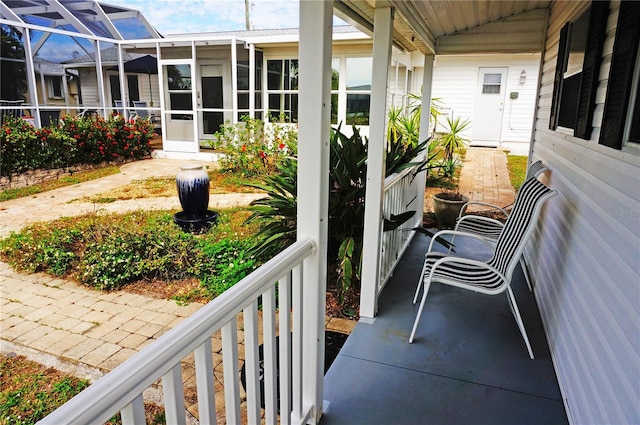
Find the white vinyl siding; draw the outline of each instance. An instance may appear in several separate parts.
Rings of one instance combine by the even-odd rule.
[[[480,67],[507,67],[506,93],[504,106],[500,142],[530,142],[534,116],[536,87],[538,79],[540,59],[540,54],[520,54],[518,55],[481,55],[437,56],[434,66],[433,75],[432,97],[440,99],[448,114],[463,119],[469,119],[473,127],[474,109],[478,88],[478,73]],[[525,84],[520,84],[520,75],[524,69],[526,77]],[[510,92],[518,92],[518,99],[510,99]],[[471,137],[473,129],[469,128],[464,136]]]
[[[564,23],[577,17],[589,2],[555,2],[552,7],[546,46],[532,159],[542,159],[550,168],[546,178],[549,185],[561,194],[547,203],[536,237],[526,253],[534,275],[536,297],[545,327],[550,348],[571,422],[575,424],[631,424],[640,421],[640,330],[640,203],[640,162],[633,152],[618,151],[598,144],[619,3],[612,1],[599,80],[591,140],[578,139],[561,130],[553,131],[548,128],[559,32]]]

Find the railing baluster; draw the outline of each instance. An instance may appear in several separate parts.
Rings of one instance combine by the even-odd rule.
[[[257,312],[258,304],[257,299],[243,310],[243,317],[245,348],[245,388],[247,396],[247,419],[249,424],[258,424],[260,421],[260,383],[258,343],[258,327]]]
[[[238,315],[245,309],[245,327],[248,369],[258,369],[258,357],[250,358],[256,347],[260,330],[257,324],[257,305],[260,295],[264,297],[264,324],[263,329],[266,369],[267,400],[270,406],[264,420],[265,424],[275,423],[278,419],[276,403],[277,395],[276,368],[280,374],[280,422],[284,424],[305,423],[310,417],[310,407],[302,408],[303,367],[317,367],[301,360],[304,313],[301,308],[303,297],[302,272],[304,260],[315,252],[315,242],[309,238],[297,242],[202,308],[171,330],[42,420],[41,424],[54,425],[77,423],[103,423],[118,412],[122,412],[123,424],[144,424],[144,406],[142,392],[162,378],[167,423],[180,425],[186,422],[186,414],[181,365],[182,361],[191,361],[189,354],[194,353],[199,419],[202,424],[214,424],[217,418],[215,380],[211,337],[220,330],[222,335],[222,362],[226,424],[241,424],[238,342]],[[258,414],[249,414],[247,421],[262,422]],[[280,343],[278,354],[274,339],[277,333]],[[279,326],[275,321],[277,303]],[[254,400],[259,400],[259,389]]]
[[[302,266],[298,266],[291,271],[293,276],[292,289],[292,309],[293,307],[292,341],[292,416],[296,418],[303,416],[302,405],[302,378],[303,374],[302,367],[302,322],[303,318],[302,313],[303,294],[304,290]]]
[[[123,425],[131,425],[142,424],[146,422],[144,404],[142,394],[137,397],[128,405],[124,407],[121,411],[121,419]]]
[[[181,364],[179,363],[162,377],[162,381],[166,420],[168,424],[184,425],[186,424],[183,389],[181,368]]]
[[[285,278],[280,280],[278,287],[279,327],[279,368],[280,374],[279,378],[280,384],[280,422],[284,425],[289,425],[291,421],[292,400],[291,398],[292,376],[291,372],[292,366],[292,343],[291,332],[292,328],[291,323],[292,297],[291,291],[292,287],[292,272],[290,271]]]
[[[265,423],[269,425],[277,423],[277,401],[278,395],[276,378],[277,376],[278,365],[276,361],[276,325],[275,321],[276,309],[275,287],[270,287],[262,296],[263,328],[264,385],[265,413]],[[288,336],[285,333],[284,337]]]
[[[199,418],[200,424],[209,425],[216,425],[216,411],[214,385],[213,371],[212,352],[211,340],[208,339],[194,351],[198,405]]]
[[[222,336],[223,368],[225,400],[226,423],[231,424],[240,424],[240,404],[238,372],[238,347],[237,324],[237,318],[234,316],[229,322],[224,325],[221,330]]]

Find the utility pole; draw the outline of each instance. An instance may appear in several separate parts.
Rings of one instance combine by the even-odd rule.
[[[245,22],[246,30],[250,30],[251,29],[250,16],[250,1],[252,0],[245,0]]]

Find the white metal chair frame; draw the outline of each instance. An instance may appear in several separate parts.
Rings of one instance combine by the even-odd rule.
[[[505,224],[498,220],[487,217],[471,214],[465,214],[466,209],[472,205],[485,206],[492,210],[498,210],[502,212],[507,219],[510,214],[503,208],[493,204],[475,201],[468,201],[462,208],[456,221],[455,230],[474,234],[481,237],[483,242],[491,247],[495,246],[499,236]],[[525,181],[537,177],[548,170],[540,159],[530,165],[526,173]],[[529,271],[523,256],[519,260],[523,271],[528,288],[532,292],[532,286]]]
[[[513,293],[510,286],[512,275],[527,242],[534,230],[543,204],[547,200],[556,195],[557,191],[549,188],[536,178],[525,181],[521,189],[513,209],[507,220],[497,241],[493,257],[487,262],[454,256],[444,253],[431,251],[437,237],[445,235],[463,235],[483,241],[483,237],[475,234],[448,230],[439,231],[432,237],[413,300],[414,305],[424,283],[424,291],[408,343],[413,342],[431,283],[436,282],[490,295],[495,295],[506,292],[511,309],[528,350],[530,357],[535,358]]]

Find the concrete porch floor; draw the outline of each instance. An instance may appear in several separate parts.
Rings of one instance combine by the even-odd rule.
[[[531,360],[511,312],[505,295],[488,296],[438,284],[432,284],[413,345],[408,340],[417,309],[412,300],[429,239],[417,234],[380,296],[378,316],[372,320],[361,318],[325,377],[325,411],[321,425],[356,424],[563,424],[568,422],[542,325],[533,294],[529,292],[520,269],[515,271],[513,288],[536,359]],[[457,239],[458,254],[476,256],[482,247],[473,245],[461,246],[462,239]]]

